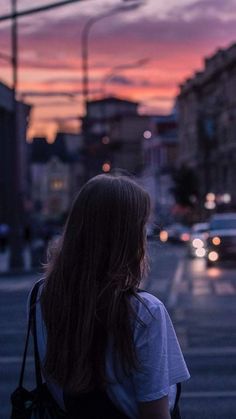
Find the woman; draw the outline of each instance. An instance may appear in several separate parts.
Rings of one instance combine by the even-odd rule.
[[[40,302],[37,306],[37,329],[39,350],[43,373],[50,391],[61,407],[71,409],[70,417],[76,417],[76,411],[88,394],[107,394],[115,406],[129,418],[138,419],[170,419],[169,412],[175,401],[176,384],[189,378],[189,374],[182,355],[171,321],[163,304],[155,297],[143,291],[138,291],[139,284],[146,270],[146,259],[145,255],[146,241],[145,226],[149,215],[150,203],[148,194],[131,179],[121,176],[99,175],[87,182],[76,198],[66,224],[63,236],[46,269],[44,282],[40,290]]]

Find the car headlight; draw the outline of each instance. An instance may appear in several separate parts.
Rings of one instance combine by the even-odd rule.
[[[195,238],[194,240],[193,238],[192,245],[195,249],[196,247],[196,249],[201,248],[204,246],[204,242],[200,239],[199,238]]]
[[[196,256],[200,258],[205,256],[206,252],[207,251],[203,248],[205,247],[200,247],[196,249],[195,252]]]
[[[218,260],[219,259],[219,255],[218,252],[214,251],[211,251],[210,253],[209,251],[208,258],[211,262],[214,262]]]

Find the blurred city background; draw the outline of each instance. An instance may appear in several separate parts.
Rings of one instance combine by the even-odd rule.
[[[193,378],[183,389],[183,418],[232,419],[236,414],[236,327],[234,323],[236,310],[236,158],[236,0],[111,0],[74,0],[60,1],[0,0],[0,299],[1,303],[0,368],[3,379],[0,383],[0,417],[6,419],[9,415],[9,393],[14,389],[22,350],[25,322],[25,307],[28,290],[40,274],[50,243],[60,236],[73,199],[86,180],[100,173],[121,173],[131,176],[150,193],[152,205],[147,231],[151,270],[149,277],[143,286],[163,300],[170,312]]]

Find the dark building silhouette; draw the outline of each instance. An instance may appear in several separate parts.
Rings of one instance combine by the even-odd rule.
[[[168,115],[157,115],[150,116],[150,128],[144,134],[143,142],[144,162],[145,162],[142,175],[142,184],[148,191],[151,197],[152,203],[152,209],[151,222],[165,222],[169,221],[171,211],[174,204],[173,194],[171,192],[173,185],[173,174],[177,164],[178,143],[177,128],[177,119],[176,112]]]
[[[103,171],[108,172],[115,168],[121,168],[130,172],[136,175],[140,175],[143,167],[143,132],[148,128],[149,120],[148,116],[138,114],[138,103],[113,97],[90,101],[87,105],[87,113],[83,121],[82,129],[83,127],[84,144],[86,155],[86,161],[87,177],[91,177]]]
[[[35,210],[43,219],[52,218],[61,218],[68,210],[72,200],[75,194],[81,186],[83,178],[82,145],[81,135],[77,134],[58,132],[53,144],[47,143],[46,139],[42,137],[36,137],[29,146],[31,197]]]
[[[17,182],[18,193],[22,196],[23,204],[28,194],[27,169],[27,154],[26,131],[31,107],[23,102],[17,101],[17,140],[16,145],[13,140],[14,132],[13,94],[11,89],[4,84],[0,82],[0,151],[1,149],[0,158],[0,222],[4,222],[11,225],[12,219],[12,214],[14,210],[12,200],[12,182]],[[17,164],[17,179],[13,179],[13,166],[16,162],[13,161],[13,146],[17,148],[16,150],[18,159]]]
[[[205,66],[203,71],[196,73],[182,85],[178,98],[179,128],[179,165],[186,165],[194,170],[199,180],[201,203],[202,207],[208,193],[214,193],[219,205],[224,199],[231,200],[232,207],[236,205],[236,105],[235,99],[236,95],[236,43],[225,49],[220,49],[212,56],[205,59]]]

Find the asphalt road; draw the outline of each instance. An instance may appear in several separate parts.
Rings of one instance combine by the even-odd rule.
[[[165,303],[170,313],[186,359],[192,378],[184,385],[181,404],[183,419],[232,419],[236,418],[236,306],[236,267],[228,266],[206,269],[203,260],[190,260],[185,257],[185,248],[177,245],[166,245],[152,240],[149,244],[149,249],[151,270],[148,279],[142,282],[142,287],[153,293]],[[26,322],[26,302],[28,292],[33,282],[37,279],[37,275],[0,277],[0,419],[9,419],[10,411],[9,396],[16,386],[23,346]],[[28,366],[27,383],[32,386],[32,357],[30,357]]]
[[[179,246],[161,245],[156,242],[151,242],[149,246],[149,252],[152,260],[150,277],[146,284],[148,289],[165,302],[174,324],[192,378],[184,384],[182,393],[181,406],[183,419],[236,419],[236,291],[236,265],[223,265],[206,269],[204,259],[188,259],[185,255],[185,249]]]

